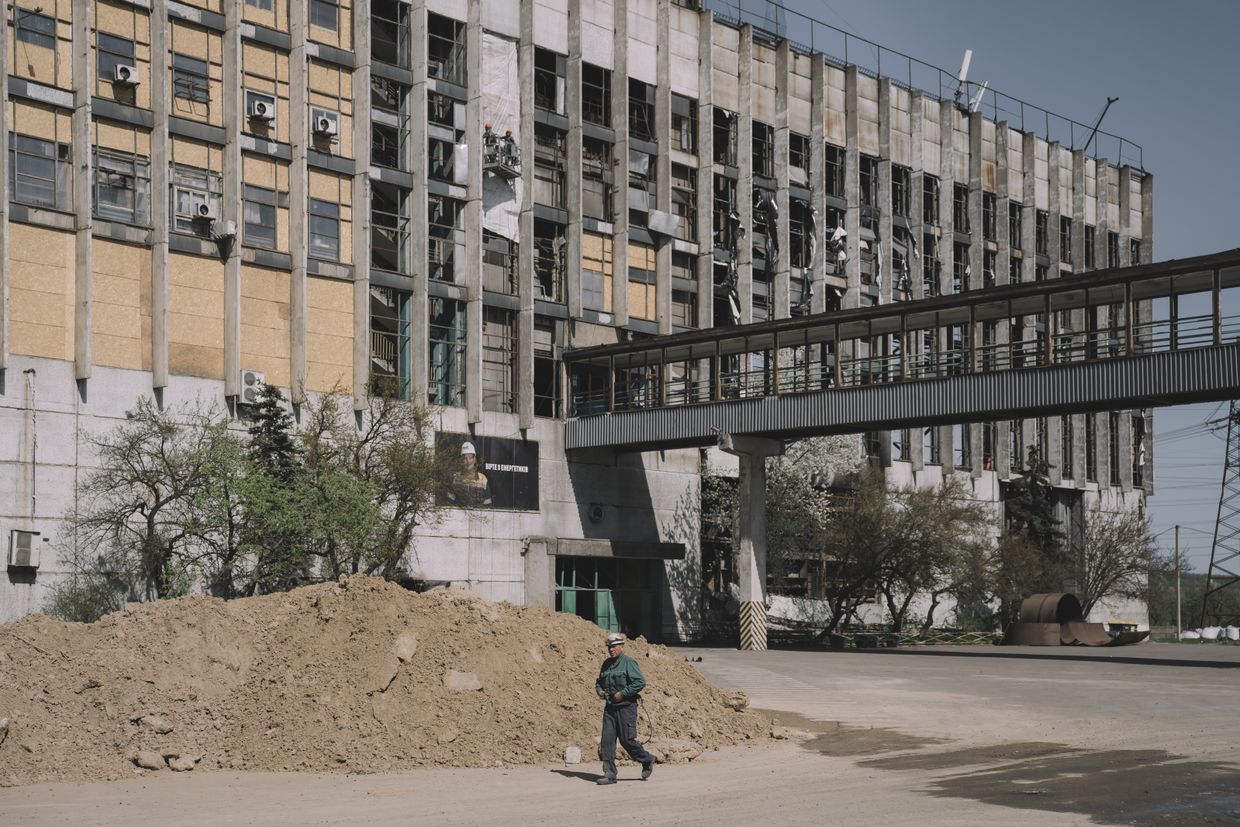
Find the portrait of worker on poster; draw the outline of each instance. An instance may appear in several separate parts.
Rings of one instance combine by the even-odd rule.
[[[538,476],[538,443],[509,439],[438,432],[436,436],[436,453],[447,460],[451,475],[445,487],[442,504],[464,508],[489,508],[536,511],[539,507]]]

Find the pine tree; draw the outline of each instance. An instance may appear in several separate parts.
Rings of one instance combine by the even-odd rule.
[[[282,486],[290,486],[301,467],[301,452],[293,434],[292,418],[284,407],[284,398],[278,387],[263,383],[258,402],[253,411],[253,420],[250,428],[249,459]]]

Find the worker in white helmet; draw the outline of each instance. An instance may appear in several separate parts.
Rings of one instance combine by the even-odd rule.
[[[625,638],[623,634],[613,633],[606,637],[607,658],[602,664],[595,688],[596,692],[605,703],[599,754],[605,774],[596,781],[600,785],[616,784],[615,752],[617,738],[632,759],[642,764],[641,780],[650,778],[656,760],[637,739],[637,704],[646,681],[637,662],[623,653]]]

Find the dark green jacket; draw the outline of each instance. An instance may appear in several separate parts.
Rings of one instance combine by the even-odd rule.
[[[623,703],[628,703],[636,699],[647,683],[636,660],[622,653],[614,659],[608,658],[602,664],[596,686],[596,691],[603,691],[609,704],[617,705],[613,698],[616,692],[622,693]]]

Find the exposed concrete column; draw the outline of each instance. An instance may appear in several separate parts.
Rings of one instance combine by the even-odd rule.
[[[1011,239],[1010,234],[1009,128],[1005,120],[996,124],[995,149],[996,207],[996,239],[997,247],[995,280],[998,285],[1010,284]],[[993,445],[995,473],[1000,480],[1005,479],[1011,474],[1012,458],[1010,454],[1009,423],[1005,422],[995,423]],[[1010,336],[1010,324],[1002,320],[995,328],[995,344],[1001,346],[1009,344]]]
[[[241,42],[241,3],[230,2],[225,4],[225,28],[222,47],[223,69],[223,113],[226,137],[223,158],[223,171],[221,219],[235,223],[237,235],[227,246],[224,270],[224,327],[223,336],[225,397],[236,398],[241,393],[240,372],[241,325],[240,320],[241,246],[244,229],[243,178],[241,135],[244,118],[243,72]]]
[[[0,389],[3,388],[4,371],[9,367],[10,339],[10,252],[9,229],[9,201],[8,197],[10,172],[8,161],[0,165],[0,192],[7,195],[0,199]],[[9,124],[8,83],[0,83],[0,158],[8,159],[9,155]],[[8,67],[9,40],[7,34],[0,38],[0,66]]]
[[[738,582],[741,602],[740,650],[763,650],[767,648],[766,620],[766,520],[765,505],[766,457],[782,454],[785,448],[782,441],[763,438],[720,434],[719,449],[739,457],[738,496],[738,528],[736,540]]]
[[[412,83],[407,104],[409,131],[408,161],[412,177],[412,186],[407,207],[409,218],[409,271],[412,275],[410,326],[411,361],[410,370],[410,397],[423,405],[429,399],[429,287],[429,232],[427,119],[423,115],[428,111],[427,78],[428,20],[425,0],[415,0],[409,11]],[[480,136],[467,134],[465,140],[468,148],[480,143]]]
[[[893,226],[891,205],[892,173],[891,149],[892,113],[893,106],[891,80],[884,77],[878,82],[878,132],[879,142],[877,207],[879,219],[878,230],[878,249],[875,253],[879,259],[879,267],[882,277],[879,287],[879,304],[892,302],[894,276],[893,265]]]
[[[1142,243],[1139,264],[1148,264],[1153,262],[1154,250],[1154,176],[1147,172],[1141,180]],[[1154,420],[1155,416],[1153,408],[1144,408],[1143,412],[1145,431],[1146,462],[1143,468],[1144,490],[1149,495],[1154,494],[1155,468]],[[1138,305],[1138,317],[1143,324],[1152,321],[1153,305],[1149,300]]]
[[[513,356],[517,361],[516,411],[520,430],[529,430],[534,424],[534,267],[535,245],[534,218],[534,96],[535,34],[534,3],[521,4],[518,56],[519,100],[519,120],[522,192],[518,218],[518,294],[519,308],[516,320],[516,347]],[[580,83],[578,78],[577,91],[570,99],[577,101],[577,150],[575,155],[566,143],[566,183],[569,197],[575,196],[577,201],[575,214],[580,222],[581,149],[580,119],[579,115]],[[566,88],[566,110],[569,94]],[[576,66],[580,74],[580,58]]]
[[[714,173],[713,169],[714,147],[713,65],[712,56],[713,12],[701,11],[698,17],[699,72],[698,77],[698,160],[696,196],[697,200],[697,239],[699,254],[697,259],[698,315],[698,327],[705,329],[714,327],[714,280],[713,199]]]
[[[1037,263],[1036,240],[1036,220],[1037,206],[1036,195],[1037,181],[1036,150],[1038,139],[1032,132],[1022,132],[1022,237],[1021,244],[1023,255],[1021,269],[1021,280],[1027,283],[1035,281]],[[1022,421],[1022,431],[1020,445],[1020,456],[1012,458],[1014,472],[1023,469],[1029,445],[1036,441],[1036,420],[1027,418]],[[1036,340],[1034,317],[1026,316],[1020,328],[1019,334],[1021,342],[1031,342]]]
[[[655,134],[660,150],[655,161],[656,177],[656,210],[671,214],[671,181],[672,167],[670,154],[671,114],[670,63],[670,0],[657,0],[657,54],[655,102]],[[656,318],[659,334],[670,334],[672,330],[672,263],[673,239],[652,234],[656,247]],[[670,369],[666,364],[663,368],[665,382]]]
[[[753,133],[752,103],[753,25],[746,24],[741,27],[738,51],[738,93],[737,144],[738,176],[736,190],[737,203],[736,208],[740,221],[736,263],[738,300],[741,324],[753,322],[753,258],[752,254],[753,204],[753,163],[752,159]]]
[[[1075,148],[1072,152],[1072,191],[1071,214],[1072,221],[1071,238],[1071,261],[1073,273],[1085,272],[1085,260],[1084,237],[1085,233],[1086,161],[1083,150]]]
[[[369,395],[370,343],[370,254],[372,227],[370,207],[371,199],[369,172],[371,137],[371,28],[367,25],[355,27],[354,44],[357,65],[352,74],[353,124],[352,144],[354,157],[351,190],[353,284],[353,320],[352,397],[354,410],[360,411],[367,407]],[[353,11],[357,20],[370,20],[372,0],[354,0]]]
[[[307,268],[309,241],[309,174],[308,162],[309,122],[309,56],[307,48],[309,4],[292,2],[289,6],[291,47],[289,55],[290,101],[289,110],[291,160],[289,170],[289,247],[291,264],[289,306],[290,310],[289,327],[290,397],[293,404],[303,404],[306,398],[307,366]]]
[[[984,256],[986,244],[983,222],[983,118],[980,112],[972,112],[967,121],[969,127],[968,190],[967,205],[969,220],[970,239],[969,250],[969,271],[964,288],[971,291],[982,289],[984,285]],[[966,437],[970,444],[971,475],[975,478],[980,477],[983,469],[983,425],[975,423],[966,426]],[[982,323],[973,323],[968,334],[972,351],[975,355],[983,342]]]
[[[854,308],[860,306],[860,244],[861,238],[859,160],[859,94],[858,67],[850,64],[845,71],[845,129],[846,133],[844,178],[846,247],[847,256],[846,269],[847,286],[842,308]]]
[[[822,56],[816,55],[813,60],[811,71],[811,111],[809,184],[815,220],[814,257],[810,263],[812,280],[809,286],[811,293],[811,313],[825,312],[825,274],[827,263],[826,225],[825,122],[826,118],[825,107],[825,63]]]
[[[581,288],[582,236],[582,155],[583,151],[582,100],[582,66],[583,60],[581,39],[582,31],[581,0],[568,0],[567,15],[568,54],[566,62],[566,85],[565,100],[568,128],[566,139],[567,168],[566,173],[566,205],[568,216],[565,240],[565,295],[562,299],[567,305],[570,318],[580,318],[583,312]],[[526,134],[522,123],[523,144],[533,145],[532,135]],[[522,148],[523,179],[527,161]],[[532,186],[526,185],[526,191],[532,191]],[[532,206],[532,192],[528,194]]]
[[[468,0],[466,34],[467,91],[465,138],[472,159],[467,172],[467,198],[464,210],[465,249],[466,345],[464,372],[465,380],[465,405],[469,424],[474,424],[482,420],[482,334],[483,312],[481,273],[482,269],[482,200],[484,171],[482,161],[482,112],[481,61],[482,43],[481,0]],[[527,146],[532,142],[524,141]]]
[[[789,158],[790,132],[788,110],[791,56],[789,40],[781,39],[777,47],[775,72],[776,94],[776,115],[774,129],[775,172],[776,182],[776,203],[779,217],[776,228],[777,257],[774,263],[775,276],[770,295],[770,318],[775,319],[790,317],[790,183]]]
[[[165,388],[168,383],[168,277],[169,253],[169,137],[168,133],[169,95],[164,92],[169,89],[168,13],[165,3],[153,3],[150,8],[152,113],[153,121],[151,136],[151,196],[149,200],[152,228],[150,312],[151,381],[154,388]],[[0,129],[0,133],[7,135],[7,129]]]
[[[94,71],[92,39],[94,13],[92,0],[72,0],[72,79],[74,91],[74,109],[72,119],[72,149],[75,222],[74,354],[75,378],[80,381],[90,378],[92,366],[93,259],[92,254],[94,169],[91,107]],[[8,198],[7,189],[2,197]],[[8,164],[7,156],[2,162]]]
[[[923,264],[922,256],[927,255],[930,251],[922,249],[924,242],[924,218],[923,191],[925,178],[924,167],[924,99],[922,91],[910,92],[909,114],[910,120],[911,162],[909,206],[910,247],[908,253],[908,263],[912,299],[917,300],[925,298],[922,272]],[[926,462],[923,427],[910,429],[910,444],[905,447],[915,473],[923,470]],[[915,339],[905,338],[910,357],[920,355],[923,347],[922,333],[918,331]],[[920,251],[921,255],[913,255],[913,250]]]
[[[612,125],[615,136],[614,153],[613,267],[612,298],[614,325],[620,327],[627,325],[629,320],[627,301],[629,225],[629,180],[630,174],[629,143],[630,129],[628,104],[629,100],[628,53],[628,0],[615,0],[613,7],[614,51],[612,78]]]
[[[940,153],[939,226],[941,232],[937,239],[937,252],[940,263],[938,291],[939,295],[951,294],[954,262],[954,236],[955,130],[956,108],[948,102],[939,101]],[[937,428],[940,459],[945,474],[950,473],[954,466],[952,426],[941,426]],[[945,352],[948,343],[946,329],[937,331],[937,348],[940,353]]]

